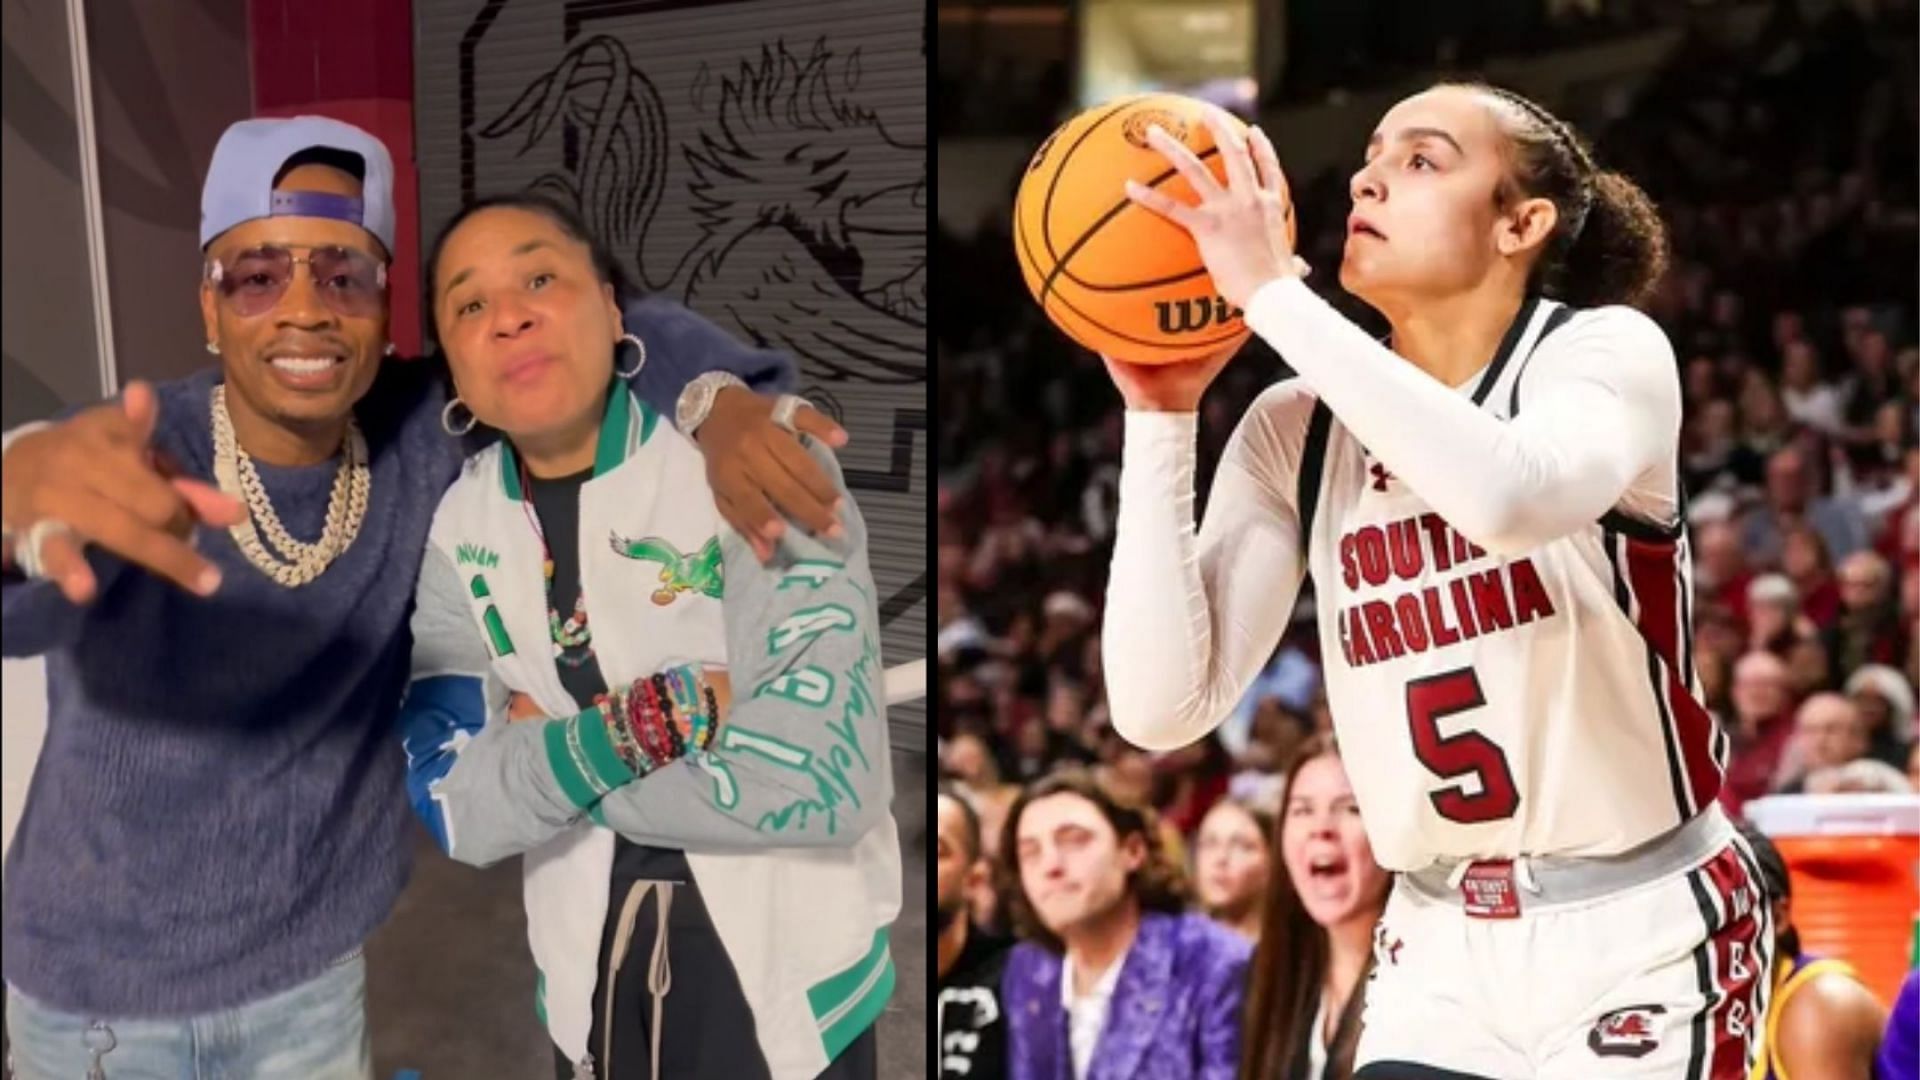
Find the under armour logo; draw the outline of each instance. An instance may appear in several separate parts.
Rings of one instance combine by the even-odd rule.
[[[1368,468],[1373,478],[1373,489],[1377,491],[1387,491],[1387,485],[1394,477],[1382,464],[1375,462]]]
[[[1398,966],[1398,953],[1403,945],[1402,939],[1395,937],[1389,942],[1389,933],[1383,922],[1375,925],[1374,936],[1374,945],[1377,956],[1384,956],[1387,963]]]

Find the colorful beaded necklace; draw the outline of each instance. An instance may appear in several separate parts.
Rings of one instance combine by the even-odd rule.
[[[555,563],[531,500],[531,478],[523,460],[519,463],[523,506],[531,526],[542,547],[544,581],[549,603],[549,629],[555,658],[568,665],[578,667],[591,657],[591,635],[582,584],[578,592],[572,616],[563,623],[552,601],[555,572]],[[569,649],[582,650],[573,657],[567,655]]]

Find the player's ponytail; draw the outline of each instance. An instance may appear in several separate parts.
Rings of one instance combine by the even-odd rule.
[[[1769,838],[1748,821],[1735,822],[1735,828],[1747,845],[1758,873],[1762,901],[1770,905],[1791,900],[1791,877],[1785,859]],[[1786,924],[1775,926],[1775,962],[1788,961],[1798,962],[1802,947],[1798,932],[1789,919]]]
[[[1598,167],[1586,142],[1570,126],[1533,101],[1505,89],[1477,83],[1464,85],[1498,102],[1496,113],[1510,144],[1511,173],[1495,194],[1503,206],[1519,198],[1547,198],[1556,206],[1557,222],[1531,272],[1530,289],[1575,307],[1640,304],[1664,275],[1668,260],[1668,234],[1649,195],[1623,174]]]
[[[1619,172],[1600,170],[1591,177],[1592,201],[1583,226],[1557,265],[1543,268],[1542,291],[1575,307],[1591,307],[1615,304],[1637,306],[1652,292],[1665,271],[1668,259],[1668,243],[1665,227],[1651,199],[1637,184]]]

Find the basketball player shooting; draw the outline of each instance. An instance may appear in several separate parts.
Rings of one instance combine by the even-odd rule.
[[[1665,266],[1665,231],[1647,197],[1625,176],[1600,169],[1578,135],[1538,105],[1495,87],[1443,84],[1396,104],[1381,121],[1350,184],[1352,208],[1339,281],[1392,325],[1382,345],[1304,286],[1288,238],[1285,184],[1272,142],[1218,114],[1207,121],[1223,158],[1225,183],[1162,130],[1149,142],[1194,188],[1196,203],[1131,183],[1129,197],[1192,235],[1219,292],[1299,375],[1265,391],[1235,428],[1197,535],[1192,522],[1197,402],[1230,355],[1154,367],[1107,360],[1127,405],[1120,510],[1103,633],[1113,725],[1145,749],[1177,748],[1207,734],[1237,702],[1281,638],[1304,574],[1313,575],[1331,711],[1373,851],[1398,878],[1379,930],[1355,1075],[1366,1078],[1736,1078],[1752,1063],[1773,935],[1751,856],[1715,803],[1728,742],[1701,703],[1691,658],[1691,572],[1676,459],[1681,396],[1674,352],[1660,328],[1633,308]]]

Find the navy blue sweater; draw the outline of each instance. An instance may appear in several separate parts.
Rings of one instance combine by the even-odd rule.
[[[181,1017],[243,1004],[300,984],[367,938],[390,912],[410,869],[404,760],[393,728],[409,665],[408,616],[434,510],[465,454],[439,426],[444,396],[428,365],[389,363],[357,411],[372,457],[371,501],[355,543],[316,580],[299,589],[284,589],[253,568],[223,530],[203,530],[198,548],[223,571],[221,591],[206,601],[94,550],[102,590],[94,606],[76,610],[47,583],[8,583],[0,594],[0,647],[7,656],[46,654],[50,713],[47,735],[8,860],[1,954],[6,982],[53,1007],[112,1018]],[[761,389],[787,388],[793,371],[784,356],[748,349],[678,305],[652,299],[628,308],[626,323],[648,342],[649,359],[634,386],[667,417],[684,383],[703,370],[733,370]],[[161,412],[154,442],[202,479],[213,476],[209,397],[219,375],[210,371],[159,388]],[[296,539],[318,538],[338,460],[305,468],[258,467],[277,514]]]

